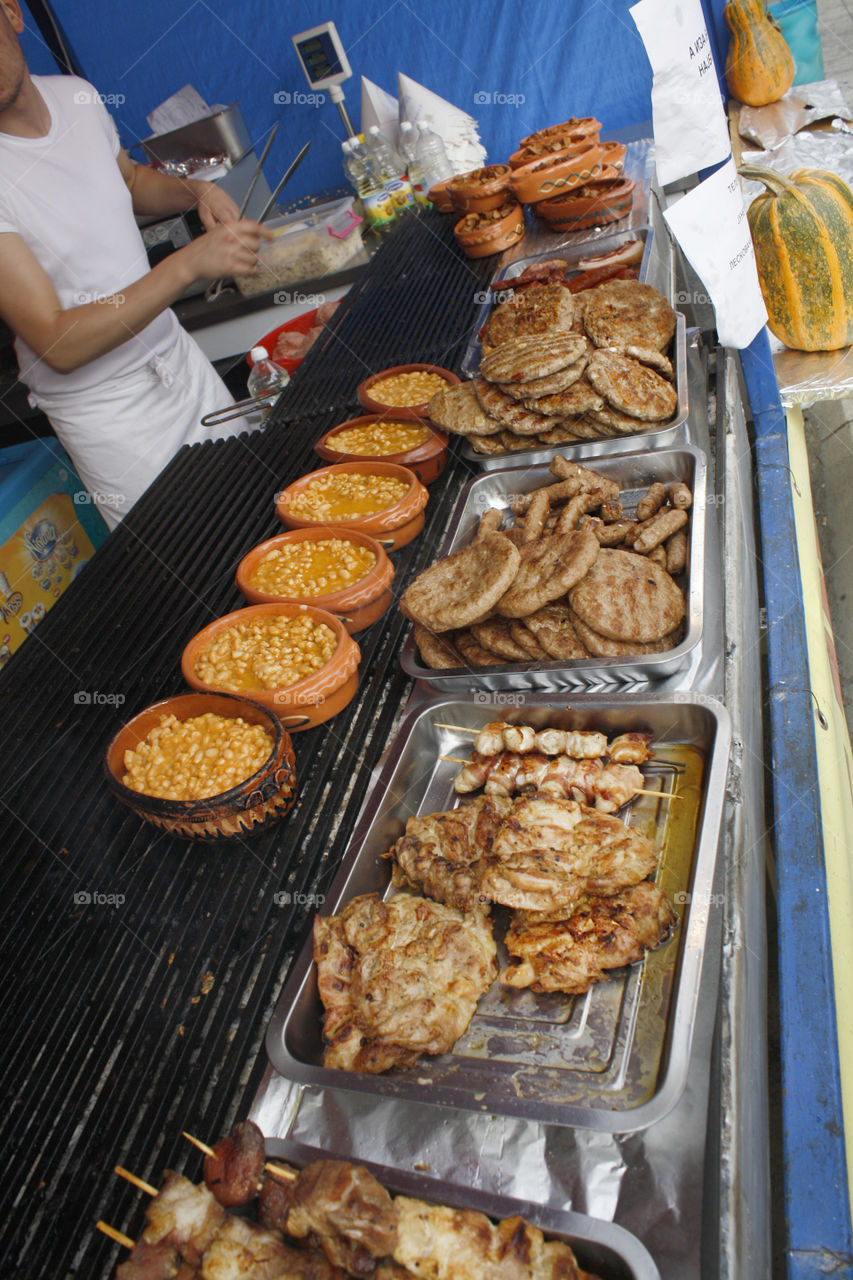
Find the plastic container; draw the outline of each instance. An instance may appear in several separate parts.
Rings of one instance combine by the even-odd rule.
[[[399,130],[400,148],[407,167],[407,176],[412,187],[415,204],[425,206],[430,202],[429,185],[424,183],[424,171],[416,157],[417,132],[412,122],[403,120],[400,125]]]
[[[434,130],[429,119],[418,123],[418,136],[415,149],[416,162],[422,172],[422,184],[426,190],[445,179],[453,178],[454,173],[452,165],[447,155],[442,139]]]
[[[414,206],[414,195],[411,184],[406,173],[405,163],[396,153],[377,125],[369,127],[366,148],[374,160],[379,173],[394,204],[396,217]]]
[[[267,349],[259,344],[250,351],[252,366],[247,382],[247,389],[250,397],[257,398],[276,391],[280,392],[290,381],[289,373],[276,363],[271,360]],[[266,419],[276,401],[271,399],[265,401],[259,406],[261,419]]]
[[[344,166],[350,181],[359,196],[366,220],[371,230],[380,235],[387,233],[393,225],[395,214],[394,202],[380,173],[374,157],[369,154],[361,137],[346,139],[342,146],[344,157]]]
[[[362,244],[359,228],[363,220],[353,213],[353,196],[341,199],[268,221],[265,226],[274,233],[274,240],[262,242],[258,250],[259,269],[254,275],[234,277],[242,295],[249,296],[270,291],[281,286],[322,276],[368,259]]]
[[[816,0],[781,0],[767,6],[767,12],[778,24],[795,60],[795,73],[793,84],[810,84],[824,79],[824,70]]]

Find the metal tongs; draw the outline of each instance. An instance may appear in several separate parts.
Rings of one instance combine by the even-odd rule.
[[[277,198],[301,162],[310,146],[310,139],[302,148],[285,172],[255,221],[263,223],[271,210]],[[260,174],[262,166],[267,156],[278,129],[277,123],[271,132],[239,211],[239,219],[243,218],[250,198]],[[209,302],[219,297],[226,288],[225,279],[221,278],[210,285],[205,292],[205,300]]]
[[[254,410],[267,406],[271,407],[285,388],[278,387],[237,402],[225,409],[210,412],[201,418],[200,423],[203,427],[212,427],[237,418],[246,416]]]

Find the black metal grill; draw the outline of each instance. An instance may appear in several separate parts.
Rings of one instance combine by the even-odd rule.
[[[492,267],[458,258],[448,221],[428,212],[414,217],[381,246],[328,337],[306,358],[264,432],[186,449],[176,457],[0,675],[4,717],[2,792],[2,958],[5,977],[0,1068],[5,1104],[0,1122],[0,1274],[28,1280],[110,1276],[123,1252],[93,1228],[99,1217],[135,1236],[141,1228],[144,1197],[112,1175],[116,1161],[157,1183],[166,1166],[198,1175],[200,1156],[181,1139],[182,1128],[214,1140],[247,1108],[266,1067],[261,1038],[292,958],[310,923],[311,909],[277,906],[275,891],[323,893],[344,848],[367,785],[411,690],[397,660],[406,626],[396,609],[358,638],[363,652],[358,696],[333,722],[294,737],[299,783],[298,805],[283,822],[241,843],[192,844],[157,834],[116,802],[101,781],[104,747],[123,719],[156,699],[182,690],[179,660],[185,641],[210,619],[243,604],[232,582],[236,562],[251,546],[278,531],[271,500],[281,486],[319,463],[310,446],[355,406],[354,387],[368,373],[398,362],[427,361],[457,368],[473,313],[472,296]],[[452,459],[445,476],[432,487],[424,534],[394,556],[397,592],[433,557],[467,467]],[[97,895],[122,895],[122,903],[98,902]]]

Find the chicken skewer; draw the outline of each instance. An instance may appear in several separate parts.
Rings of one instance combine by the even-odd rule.
[[[436,722],[437,726],[475,735],[474,748],[477,753],[484,756],[497,755],[507,751],[523,754],[535,751],[548,756],[565,755],[575,759],[609,757],[614,763],[639,765],[648,761],[652,754],[649,748],[650,734],[628,733],[619,735],[608,743],[606,735],[600,732],[553,729],[537,730],[525,725],[513,725],[499,721],[490,723],[478,730],[466,727]]]
[[[602,812],[614,813],[639,793],[669,800],[674,797],[669,793],[647,789],[642,784],[646,781],[638,767],[605,763],[600,759],[576,760],[567,756],[549,757],[533,753],[524,755],[504,751],[501,755],[465,760],[455,757],[439,757],[445,761],[464,764],[453,783],[457,794],[469,794],[483,787],[487,794],[508,796],[528,791],[538,791],[548,795],[580,800]]]
[[[438,1280],[451,1280],[463,1273],[467,1280],[489,1280],[501,1274],[540,1280],[596,1280],[578,1267],[572,1247],[558,1240],[546,1240],[541,1231],[519,1217],[495,1223],[481,1213],[427,1202],[406,1196],[392,1197],[366,1169],[337,1160],[314,1160],[296,1176],[306,1194],[292,1205],[286,1224],[288,1235],[321,1240],[325,1256],[312,1247],[294,1248],[282,1239],[281,1233],[228,1214],[206,1189],[171,1171],[146,1210],[147,1228],[138,1244],[105,1223],[97,1223],[104,1234],[131,1249],[131,1255],[118,1269],[119,1280],[248,1280],[331,1280],[335,1277],[368,1275],[377,1267],[387,1276],[430,1276]]]

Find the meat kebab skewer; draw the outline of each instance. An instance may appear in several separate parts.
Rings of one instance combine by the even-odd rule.
[[[230,1215],[207,1185],[197,1185],[169,1170],[160,1191],[117,1165],[116,1172],[153,1197],[146,1211],[147,1226],[138,1245],[131,1241],[132,1255],[119,1269],[117,1280],[164,1280],[176,1276],[188,1280],[201,1267],[201,1274],[219,1280],[275,1280],[286,1275],[293,1280],[331,1280],[343,1272],[356,1276],[372,1273],[378,1260],[391,1255],[396,1247],[396,1215],[390,1195],[367,1169],[341,1161],[318,1159],[299,1172],[282,1168],[289,1181],[278,1200],[259,1199],[260,1224]],[[286,1243],[284,1235],[301,1242],[299,1247]]]
[[[581,800],[601,812],[614,813],[639,793],[665,799],[675,798],[670,793],[648,789],[643,786],[645,779],[639,769],[632,765],[604,764],[600,758],[579,760],[566,756],[548,757],[534,753],[523,755],[507,751],[499,755],[466,759],[442,755],[441,760],[464,765],[453,782],[457,794],[469,794],[484,787],[486,794],[509,796],[535,790],[547,795]]]
[[[575,759],[607,757],[614,763],[639,765],[647,762],[653,753],[649,750],[650,735],[641,733],[624,733],[609,741],[603,732],[553,729],[535,730],[532,726],[510,724],[497,720],[478,729],[436,722],[439,727],[475,735],[474,747],[478,754],[485,756],[496,755],[509,751],[521,754],[535,752],[549,756],[565,755]]]
[[[498,1274],[540,1280],[597,1280],[581,1269],[569,1244],[546,1238],[540,1230],[518,1216],[494,1222],[480,1212],[437,1204],[406,1196],[392,1197],[365,1168],[341,1161],[318,1159],[297,1174],[297,1183],[304,1178],[306,1196],[287,1219],[287,1233],[299,1239],[305,1236],[322,1241],[324,1254],[310,1246],[294,1248],[282,1239],[281,1232],[229,1215],[208,1190],[171,1171],[146,1210],[147,1227],[138,1243],[101,1221],[97,1227],[112,1239],[131,1249],[130,1257],[118,1267],[117,1280],[276,1280],[333,1280],[345,1274],[356,1277],[373,1273],[398,1276],[430,1275],[435,1280],[451,1280],[463,1273],[467,1280],[490,1280]],[[327,1248],[329,1240],[342,1251],[333,1257]],[[349,1225],[350,1238],[340,1228]]]

